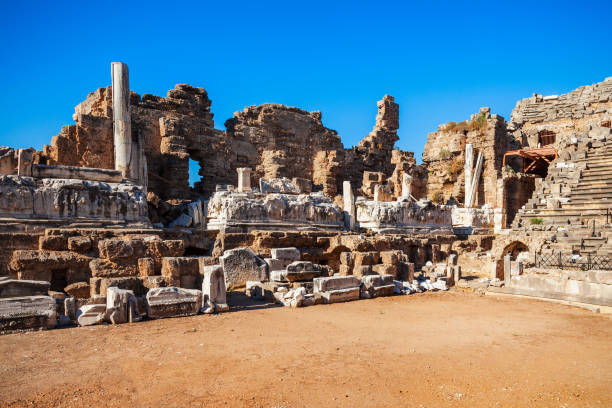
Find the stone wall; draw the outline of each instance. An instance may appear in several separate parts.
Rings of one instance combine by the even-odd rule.
[[[474,205],[479,206],[487,204],[493,207],[498,207],[502,204],[498,202],[497,180],[501,175],[504,153],[509,150],[520,148],[520,144],[513,136],[508,134],[504,118],[496,114],[490,115],[490,108],[481,108],[479,113],[472,115],[471,120],[458,123],[452,122],[440,126],[437,132],[430,133],[423,154],[423,161],[429,172],[427,184],[427,197],[438,203],[444,203],[452,197],[459,203],[463,203],[465,196],[465,180],[464,176],[465,150],[466,144],[472,144],[474,151],[474,168],[479,151],[483,153],[484,157],[483,169]]]
[[[602,126],[611,119],[612,105],[612,76],[602,82],[591,85],[580,87],[566,94],[545,96],[535,93],[530,97],[518,101],[512,112],[508,130],[513,131],[516,137],[522,139],[524,146],[535,147],[539,144],[546,144],[545,137],[547,133],[555,136],[554,147],[561,148],[568,137],[573,137],[575,132],[582,133],[588,133],[593,127],[598,125]]]

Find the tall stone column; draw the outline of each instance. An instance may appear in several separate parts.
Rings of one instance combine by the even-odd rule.
[[[124,178],[134,181],[138,180],[138,168],[137,164],[132,162],[135,156],[133,153],[134,148],[132,140],[130,110],[129,101],[130,97],[129,82],[129,74],[127,65],[120,62],[114,62],[111,64],[112,82],[112,98],[113,120],[114,149],[115,153],[115,169],[121,171]]]
[[[344,181],[343,184],[344,215],[345,219],[345,226],[347,230],[355,230],[356,224],[356,215],[355,200],[351,186],[350,181]]]
[[[402,183],[401,198],[404,199],[410,200],[411,198],[411,192],[412,176],[406,173],[404,173],[402,177]]]
[[[468,201],[471,194],[472,175],[473,163],[473,148],[472,144],[466,144],[465,151],[464,175],[465,181],[465,198],[464,196],[465,204],[464,202],[465,207],[469,207]]]
[[[237,168],[238,177],[238,181],[237,192],[247,192],[251,191],[251,186],[250,182],[251,180],[250,178],[252,170],[251,168]]]

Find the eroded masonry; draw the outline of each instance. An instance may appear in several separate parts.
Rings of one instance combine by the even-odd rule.
[[[428,138],[420,165],[411,152],[398,150],[399,105],[387,94],[377,104],[376,125],[355,147],[345,148],[337,132],[324,126],[321,113],[273,104],[246,107],[225,121],[225,131],[215,129],[209,96],[204,89],[182,84],[169,91],[165,97],[130,92],[128,68],[122,63],[111,64],[111,85],[91,93],[75,109],[74,124],[65,126],[42,150],[0,147],[0,332],[73,325],[116,324],[149,319],[228,311],[239,299],[297,307],[455,288],[508,293],[612,306],[612,78],[562,95],[544,96],[536,94],[517,103],[509,121],[482,107],[466,121],[442,124]],[[189,159],[200,163],[199,181],[189,186]]]

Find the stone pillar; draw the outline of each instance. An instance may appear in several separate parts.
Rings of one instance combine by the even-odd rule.
[[[468,202],[471,192],[472,177],[473,161],[473,148],[472,144],[466,144],[465,151],[464,175],[465,181],[465,207],[469,206]]]
[[[402,185],[401,198],[410,200],[411,198],[411,192],[412,176],[406,173],[404,173],[402,177]]]
[[[509,254],[504,256],[504,273],[503,275],[505,284],[507,287],[510,283],[511,276],[511,272],[512,256]]]
[[[251,185],[250,183],[251,179],[251,175],[252,169],[250,168],[237,168],[238,177],[237,192],[247,192],[251,191]]]
[[[347,230],[355,230],[356,224],[356,218],[355,199],[352,190],[350,181],[344,181],[343,184],[344,213],[345,221],[345,226]]]
[[[18,163],[17,172],[18,176],[32,177],[32,170],[33,154],[31,150],[27,149],[18,149]]]
[[[130,106],[129,101],[130,97],[128,68],[126,64],[119,62],[113,62],[111,70],[112,72],[112,98],[113,120],[114,149],[115,153],[115,169],[121,171],[124,178],[134,181],[138,179],[138,167],[132,162],[137,155],[133,154],[134,147],[132,141],[131,129]]]
[[[373,200],[377,202],[383,201],[381,195],[382,185],[378,184],[379,185],[375,185],[374,188]]]

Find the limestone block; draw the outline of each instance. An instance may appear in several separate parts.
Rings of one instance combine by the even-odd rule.
[[[115,286],[121,289],[125,289],[133,291],[137,297],[146,294],[147,289],[144,284],[148,277],[141,278],[134,276],[131,277],[120,277],[98,278],[90,278],[90,292],[91,296],[98,295],[105,295],[109,287]]]
[[[448,257],[447,263],[450,265],[457,265],[457,255],[455,254],[450,254]]]
[[[106,318],[106,304],[92,304],[90,305],[85,305],[79,308],[76,314],[77,323],[81,326],[86,326],[100,324],[104,322]]]
[[[0,333],[20,330],[39,329],[50,329],[56,326],[57,317],[56,306],[56,302],[51,296],[21,296],[23,297],[0,298]]]
[[[47,296],[51,284],[47,281],[21,280],[17,280],[4,277],[0,277],[0,298],[31,296]]]
[[[68,295],[76,299],[86,299],[90,297],[90,286],[88,282],[75,282],[65,287],[64,290]]]
[[[341,265],[346,265],[351,267],[354,266],[354,262],[355,258],[354,254],[350,252],[343,252],[341,253],[340,254],[340,261]]]
[[[313,289],[315,293],[316,293],[334,290],[348,289],[354,287],[358,288],[361,284],[361,280],[354,276],[333,276],[331,277],[321,277],[313,279]]]
[[[225,251],[220,260],[225,276],[227,290],[230,289],[245,286],[247,281],[264,281],[268,280],[269,270],[268,264],[261,258],[257,256],[247,248],[241,248]]]
[[[389,296],[393,294],[395,290],[395,285],[394,280],[392,275],[370,275],[362,277],[362,284],[360,295],[363,298],[370,298],[384,296]]]
[[[300,190],[298,186],[291,181],[290,179],[286,178],[277,178],[263,179],[263,178],[259,180],[260,189],[261,193],[266,194],[274,193],[287,194],[300,194]]]
[[[198,276],[200,273],[198,257],[164,257],[162,260],[162,264],[161,275],[174,278],[180,278],[183,276]]]
[[[354,266],[369,265],[374,265],[379,263],[380,257],[378,252],[354,252],[355,259]]]
[[[372,265],[361,265],[353,267],[352,272],[353,275],[361,277],[362,276],[370,275],[374,274]]]
[[[62,251],[67,250],[67,239],[65,236],[57,235],[57,236],[54,235],[50,236],[41,236],[39,239],[39,250]]]
[[[359,299],[360,295],[360,288],[358,287],[351,288],[334,290],[319,292],[323,303],[327,304],[357,300]]]
[[[165,287],[152,289],[148,291],[146,297],[148,305],[147,316],[154,319],[159,318],[196,315],[202,306],[202,293],[200,290],[179,288],[175,287]]]
[[[380,259],[383,264],[396,265],[398,264],[402,257],[402,251],[397,250],[395,251],[381,251],[380,254]]]
[[[106,259],[99,259],[99,258],[91,261],[89,265],[90,267],[92,277],[104,277],[102,278],[118,277],[137,276],[139,272],[137,265],[132,265],[121,263],[116,263]]]
[[[101,240],[98,244],[100,258],[104,258],[114,262],[123,262],[133,260],[134,256],[134,249],[131,242],[117,239],[104,239],[106,240]]]
[[[293,247],[286,248],[271,248],[271,258],[275,259],[279,259],[295,261],[299,261],[301,257],[301,253],[297,248]]]
[[[223,269],[220,265],[215,265],[211,266],[203,266],[203,272],[202,295],[202,313],[225,312],[229,310],[229,307],[227,303],[225,280]]]
[[[106,306],[106,318],[113,324],[120,324],[130,322],[140,321],[143,318],[139,315],[136,298],[133,292],[129,290],[121,289],[114,287],[108,287],[106,294],[107,301]]]
[[[289,260],[277,259],[269,258],[265,258],[266,263],[268,263],[270,271],[279,271],[284,270],[287,266],[289,264],[293,261]]]
[[[155,263],[153,258],[139,258],[138,260],[138,264],[139,276],[143,277],[144,276],[154,276],[155,274]]]
[[[326,272],[318,265],[308,261],[296,261],[287,266],[286,270],[284,271],[282,275],[285,281],[293,282],[298,281],[306,281],[314,279],[312,278],[323,276]]]
[[[397,277],[398,273],[398,265],[378,264],[372,266],[372,271],[374,274],[381,275],[388,275],[393,276],[393,278]]]
[[[82,253],[91,250],[92,246],[92,240],[88,237],[68,237],[68,250]]]
[[[341,264],[339,268],[339,275],[345,276],[352,275],[353,273],[353,267],[348,265]]]

